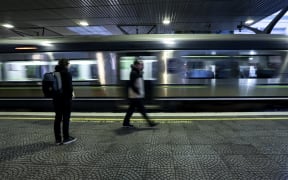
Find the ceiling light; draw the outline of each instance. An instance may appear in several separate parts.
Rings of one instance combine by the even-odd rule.
[[[24,46],[22,47],[16,47],[15,50],[36,50],[37,48],[38,47],[30,46]]]
[[[170,24],[170,20],[169,19],[165,19],[164,21],[163,19],[163,24],[167,25]]]
[[[81,21],[80,20],[79,25],[84,26],[89,26],[88,22],[86,21]]]
[[[8,28],[14,28],[14,26],[10,24],[4,24],[1,26]]]
[[[246,23],[248,25],[253,23],[255,21],[251,19],[247,19],[249,20],[245,21],[245,25]]]

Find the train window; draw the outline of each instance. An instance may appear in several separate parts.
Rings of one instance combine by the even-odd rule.
[[[209,79],[214,78],[218,79],[237,78],[275,78],[279,72],[281,66],[283,62],[282,56],[264,55],[237,55],[205,56],[198,56],[194,56],[184,57],[183,65],[184,67],[184,77],[190,79],[190,78],[194,79],[203,78]]]
[[[156,80],[157,78],[157,73],[158,69],[157,62],[157,57],[155,56],[137,56],[139,57],[133,56],[124,56],[120,57],[120,80],[129,80],[130,70],[131,72],[131,66],[136,58],[137,58],[143,61],[144,66],[144,70],[143,79],[146,80]]]
[[[215,78],[239,78],[239,64],[238,62],[233,60],[228,60],[230,61],[224,60],[226,61],[219,61],[215,63],[215,69],[216,67],[215,74]]]
[[[34,65],[36,66],[31,65],[27,65],[26,68],[26,76],[27,78],[32,80],[36,79],[40,79],[41,77],[41,66],[39,65]]]
[[[208,61],[200,61],[196,59],[197,60],[188,60],[184,61],[184,65],[183,66],[185,71],[184,76],[185,78],[192,79],[209,79],[214,78],[215,74],[215,65],[212,63]]]
[[[69,70],[71,74],[73,79],[78,79],[79,77],[79,65],[73,64],[71,64],[69,68]]]
[[[157,61],[153,61],[155,62],[152,62],[152,68],[153,66],[152,71],[152,78],[157,79],[159,71],[158,66],[158,65]]]
[[[173,74],[173,73],[177,73],[179,70],[179,59],[175,58],[169,58],[167,61],[167,72]]]
[[[137,58],[135,57],[130,57],[126,56],[128,57],[120,57],[120,79],[123,80],[129,80],[129,76],[131,68],[131,66],[133,63],[133,61]]]
[[[79,81],[86,80],[91,80],[98,79],[98,65],[96,60],[70,60],[70,63],[69,70],[71,73],[73,80],[81,80]]]
[[[90,67],[90,77],[93,79],[98,79],[98,69],[96,64],[91,64]]]
[[[37,81],[41,80],[44,73],[48,71],[48,63],[44,61],[9,61],[11,62],[7,62],[4,64],[5,76],[5,80],[10,81]]]

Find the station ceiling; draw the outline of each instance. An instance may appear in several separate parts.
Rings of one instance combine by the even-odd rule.
[[[229,32],[235,30],[242,20],[243,22],[250,18],[257,22],[263,18],[274,13],[288,5],[288,0],[1,0],[0,13],[0,24],[9,23],[15,26],[13,29],[7,29],[1,26],[0,29],[0,37],[31,36],[60,36],[77,35],[80,33],[92,34],[96,32],[103,33],[102,30],[108,34],[144,34],[151,33],[155,34],[186,33],[218,33]],[[78,26],[80,21],[87,21],[90,25],[86,27]],[[172,21],[169,25],[165,25],[161,22],[165,19]]]

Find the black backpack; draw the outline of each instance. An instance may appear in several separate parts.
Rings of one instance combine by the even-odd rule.
[[[60,94],[62,93],[62,89],[60,86],[59,88],[58,79],[56,76],[54,72],[49,72],[44,74],[42,82],[42,89],[44,96],[44,97],[49,98],[53,98],[55,95]]]

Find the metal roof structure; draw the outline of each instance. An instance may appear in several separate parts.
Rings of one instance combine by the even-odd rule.
[[[288,6],[288,0],[48,0],[2,0],[0,8],[0,24],[8,23],[13,24],[16,28],[8,29],[0,26],[0,37],[29,36],[64,36],[84,34],[111,34],[115,35],[124,34],[149,34],[194,33],[205,33],[203,34],[230,32],[237,28],[237,25],[249,19],[254,19],[256,22],[278,11],[283,8]],[[83,27],[78,24],[83,20],[89,23],[89,26]],[[162,22],[166,19],[170,20],[170,24],[165,26]]]

